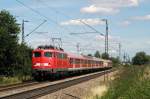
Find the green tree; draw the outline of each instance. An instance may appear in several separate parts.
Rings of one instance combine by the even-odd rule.
[[[150,63],[150,55],[147,55],[148,61],[149,65]]]
[[[87,56],[92,56],[92,54],[88,54]]]
[[[148,63],[149,61],[149,59],[145,52],[137,52],[136,54],[132,59],[132,63],[135,65],[143,65]]]
[[[31,66],[32,48],[29,47],[25,44],[19,44],[18,41],[18,35],[20,32],[20,28],[16,21],[15,17],[14,17],[7,11],[4,10],[0,11],[0,75],[12,76],[16,76],[20,78],[22,80],[26,80],[23,78],[26,78],[26,75],[30,75],[31,73]]]
[[[16,19],[7,11],[3,10],[0,13],[0,72],[3,73],[5,72],[6,73],[16,65],[16,58],[17,50],[16,52],[18,45],[18,35],[20,31],[19,25],[16,23]],[[5,70],[6,69],[8,70]]]
[[[96,51],[94,55],[95,57],[100,58],[101,56],[99,52],[100,51]]]
[[[33,49],[29,47],[25,44],[21,44],[20,46],[19,44],[17,59],[17,69],[16,67],[17,72],[16,70],[17,75],[25,76],[30,75],[31,75],[31,65],[32,51]]]
[[[102,58],[105,59],[109,59],[109,54],[105,53],[102,53]]]
[[[112,62],[113,66],[118,66],[120,63],[119,57],[115,58],[116,57],[111,57],[110,59]]]

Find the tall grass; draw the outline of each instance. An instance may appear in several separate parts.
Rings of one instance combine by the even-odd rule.
[[[25,81],[33,79],[30,77],[32,76],[24,76],[20,75],[22,76],[18,75],[17,76],[9,77],[1,76],[0,79],[0,86],[4,86],[14,84],[21,83]]]
[[[122,69],[119,73],[118,75],[117,73],[117,78],[112,81],[109,85],[109,88],[108,91],[104,94],[105,95],[101,97],[97,96],[93,98],[98,99],[150,99],[150,66],[129,66],[122,68]]]
[[[21,83],[21,80],[18,79],[18,77],[0,77],[0,86],[4,86],[12,84]]]

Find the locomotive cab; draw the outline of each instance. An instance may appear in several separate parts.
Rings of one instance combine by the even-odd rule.
[[[33,69],[42,70],[50,70],[48,69],[52,68],[54,62],[53,61],[54,56],[54,52],[50,50],[44,50],[36,49],[38,50],[34,50],[32,53],[32,67]]]
[[[63,51],[55,49],[37,49],[33,51],[32,54],[32,68],[33,72],[32,73],[34,78],[38,79],[40,78],[47,77],[48,74],[50,78],[51,75],[57,75],[55,74],[63,73],[67,71],[69,65],[68,64],[68,58],[67,53],[66,53]]]

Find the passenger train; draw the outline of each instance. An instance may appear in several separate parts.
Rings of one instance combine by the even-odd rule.
[[[110,60],[106,60],[98,58],[86,56],[81,55],[77,55],[65,52],[66,51],[56,49],[54,48],[38,48],[34,50],[33,49],[32,56],[32,63],[33,77],[36,79],[41,79],[42,77],[53,76],[58,75],[56,74],[70,73],[86,71],[91,71],[109,68],[113,67],[112,66],[112,62]]]

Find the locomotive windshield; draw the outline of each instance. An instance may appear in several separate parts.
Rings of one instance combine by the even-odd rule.
[[[34,52],[33,55],[33,57],[41,57],[41,52]]]
[[[52,53],[50,52],[45,52],[44,55],[46,57],[52,57]]]

